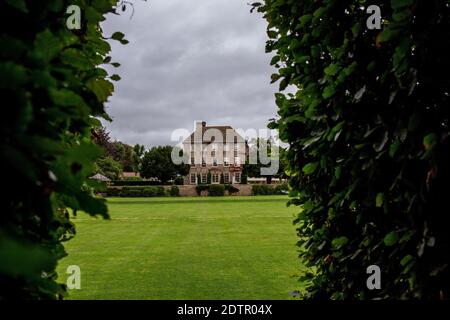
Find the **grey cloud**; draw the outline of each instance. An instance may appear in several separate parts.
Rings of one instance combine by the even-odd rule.
[[[266,23],[259,14],[249,14],[250,8],[245,1],[237,0],[152,0],[147,2],[135,1],[135,16],[130,20],[127,13],[121,16],[110,15],[103,25],[104,33],[109,35],[116,31],[123,31],[131,44],[124,46],[111,41],[113,60],[123,64],[118,70],[111,70],[121,75],[122,80],[116,83],[116,91],[106,107],[114,122],[106,124],[112,137],[130,144],[140,143],[148,147],[170,143],[171,132],[178,128],[192,129],[193,122],[200,119],[216,125],[230,125],[237,128],[266,128],[268,118],[274,118],[276,111],[273,95],[277,86],[269,84],[272,71],[269,62],[271,57],[264,52]]]

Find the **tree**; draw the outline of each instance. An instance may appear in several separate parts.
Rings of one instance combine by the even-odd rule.
[[[354,0],[303,1],[267,0],[253,4],[268,22],[266,51],[274,53],[271,63],[278,69],[272,76],[272,82],[280,80],[280,91],[275,96],[279,118],[271,122],[270,128],[279,130],[279,137],[290,145],[286,153],[293,198],[289,204],[301,205],[302,209],[295,220],[300,238],[301,256],[306,266],[315,266],[301,279],[306,282],[308,297],[339,299],[399,298],[449,299],[450,290],[450,242],[448,206],[450,173],[449,78],[450,51],[447,44],[450,8],[447,1],[395,0],[378,1],[383,19],[382,30],[366,28],[366,21],[370,16],[366,11],[367,2]],[[366,286],[366,268],[374,264],[382,268],[383,284],[380,290],[369,290]],[[288,86],[298,89],[295,93],[283,93]]]
[[[136,144],[133,148],[133,171],[138,172],[140,171],[142,160],[143,154],[144,156],[145,149],[144,145],[142,145]]]
[[[186,175],[189,171],[189,165],[181,164],[176,166],[172,161],[171,157],[173,146],[158,146],[152,148],[144,154],[140,173],[143,178],[158,178],[163,184],[175,178],[180,175]]]
[[[248,159],[243,167],[243,174],[247,177],[265,178],[267,184],[271,184],[272,178],[275,177],[281,178],[285,177],[284,174],[286,157],[285,156],[285,151],[280,145],[276,150],[276,154],[272,154],[272,144],[276,144],[271,138],[267,139],[262,138],[254,139],[250,145],[249,152],[258,155],[258,163],[251,163]],[[267,156],[272,159],[279,161],[279,168],[277,173],[273,175],[261,175],[261,168],[270,166],[270,164],[263,164],[260,160],[258,150],[264,147],[267,149]]]
[[[96,168],[94,169],[94,173],[99,173],[107,177],[112,180],[116,180],[119,179],[122,173],[123,169],[121,164],[109,156],[106,157],[102,158],[101,158],[96,161]]]

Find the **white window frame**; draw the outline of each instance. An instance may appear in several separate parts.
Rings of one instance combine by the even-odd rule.
[[[196,174],[192,173],[190,175],[190,184],[195,184],[197,183]]]
[[[217,173],[213,173],[211,176],[211,182],[215,184],[218,184],[220,181],[219,174]]]
[[[202,184],[206,184],[207,182],[207,175],[208,174],[205,173],[201,174],[201,182]]]
[[[240,172],[236,172],[234,176],[236,182],[239,183],[241,182],[241,174]]]
[[[227,171],[225,174],[224,172],[224,183],[227,184],[230,182],[230,175]]]

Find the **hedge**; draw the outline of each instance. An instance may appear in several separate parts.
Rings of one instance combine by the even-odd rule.
[[[209,186],[209,196],[224,196],[225,190],[225,186],[220,184],[214,184]]]
[[[115,1],[106,0],[78,1],[60,0],[56,1],[8,0],[2,2],[2,12],[0,34],[0,92],[4,105],[0,122],[0,163],[5,181],[11,181],[8,188],[4,188],[0,201],[1,214],[0,223],[0,300],[61,299],[68,295],[64,283],[58,283],[56,269],[58,261],[67,255],[63,243],[75,236],[75,227],[71,220],[71,212],[79,211],[108,218],[107,207],[104,200],[93,196],[88,177],[92,175],[94,162],[102,154],[102,150],[93,143],[91,137],[93,130],[101,124],[99,118],[110,119],[106,113],[104,105],[115,88],[111,80],[118,80],[120,76],[110,74],[100,65],[107,64],[119,65],[110,58],[111,45],[107,41],[107,37],[126,43],[123,33],[103,34],[100,23],[113,8]],[[83,16],[81,30],[69,30],[66,23],[69,16],[66,11],[72,4],[77,4]]]
[[[165,188],[161,186],[151,186],[147,187],[135,186],[127,186],[120,189],[113,187],[109,187],[107,190],[107,196],[116,197],[116,196],[125,197],[161,197],[169,195],[172,196],[179,196],[179,190],[177,186],[173,186],[166,192]],[[178,194],[176,193],[178,189]]]
[[[287,184],[270,185],[264,184],[254,184],[256,185],[252,185],[252,194],[255,195],[278,195],[287,194],[287,190],[288,190]]]
[[[449,127],[450,49],[448,38],[450,8],[448,1],[384,0],[372,3],[379,6],[383,20],[380,30],[367,28],[366,21],[370,16],[366,11],[369,1],[265,0],[253,4],[268,22],[266,50],[274,55],[271,62],[278,71],[271,76],[274,82],[280,80],[280,91],[274,95],[279,117],[271,122],[270,128],[278,129],[280,139],[289,144],[286,171],[290,176],[291,204],[302,206],[296,219],[301,257],[305,265],[312,267],[301,279],[306,286],[305,299],[450,299],[450,217],[448,200],[450,196],[450,131]],[[381,289],[372,291],[367,285],[367,267],[377,265],[381,270]],[[298,91],[293,93],[283,92],[288,86]]]

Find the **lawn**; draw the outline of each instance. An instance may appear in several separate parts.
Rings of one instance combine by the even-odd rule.
[[[78,265],[81,269],[81,290],[69,290],[70,299],[290,299],[289,293],[302,287],[297,280],[301,267],[297,258],[296,233],[292,221],[298,208],[286,206],[287,196],[259,196],[255,197],[129,198],[109,198],[108,203],[112,220],[95,219],[81,213],[75,220],[78,235],[65,245],[70,256],[63,259],[58,267],[61,283],[66,281],[66,270],[68,265]]]

